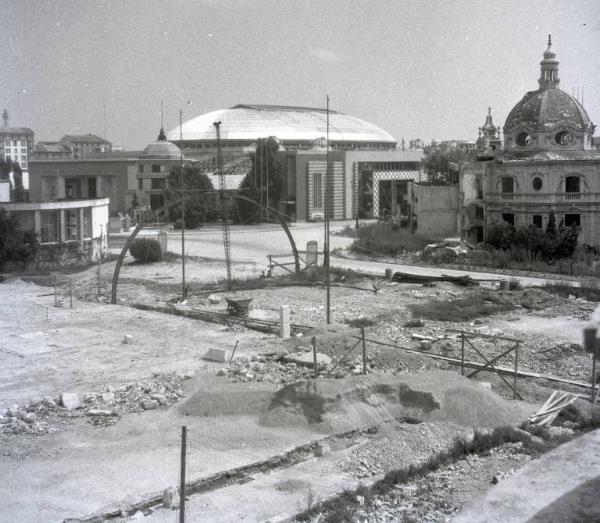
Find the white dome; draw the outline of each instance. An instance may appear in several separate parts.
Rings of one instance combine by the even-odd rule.
[[[216,130],[213,122],[221,121],[221,140],[252,141],[269,136],[275,136],[283,142],[312,141],[327,136],[327,111],[322,109],[298,107],[253,105],[237,105],[231,108],[219,110],[201,115],[183,123],[182,128],[182,141],[216,141]],[[355,117],[334,111],[329,111],[329,132],[330,142],[352,142],[379,143],[391,148],[396,146],[397,142],[390,134],[375,125]],[[178,126],[168,133],[167,140],[174,142],[180,142],[180,131]]]

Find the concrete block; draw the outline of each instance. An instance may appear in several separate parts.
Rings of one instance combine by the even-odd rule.
[[[152,410],[157,408],[159,404],[158,401],[154,400],[145,400],[143,401],[142,402],[142,408],[145,410]]]
[[[133,336],[128,334],[125,334],[123,338],[122,343],[127,344],[131,344],[133,341]]]
[[[63,393],[60,398],[62,406],[69,410],[77,409],[81,406],[81,402],[77,393]]]
[[[285,305],[280,305],[280,337],[283,339],[290,339],[290,310],[289,306]]]
[[[106,392],[102,393],[102,400],[107,403],[111,404],[114,403],[115,399],[114,392]]]
[[[204,359],[221,363],[227,362],[227,351],[223,349],[215,348],[210,348],[207,352],[204,357]]]

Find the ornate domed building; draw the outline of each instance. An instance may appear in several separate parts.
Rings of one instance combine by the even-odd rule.
[[[504,126],[504,147],[500,153],[487,146],[492,142],[483,140],[478,151],[478,161],[466,166],[462,180],[463,207],[473,213],[463,212],[462,235],[471,240],[481,240],[483,227],[499,221],[505,221],[516,227],[532,225],[545,229],[551,210],[555,214],[557,222],[561,221],[567,226],[576,226],[580,229],[579,243],[600,244],[600,151],[594,148],[592,140],[595,128],[580,101],[559,88],[558,62],[549,36],[547,48],[543,55],[538,89],[526,93],[510,112]],[[483,136],[495,134],[495,130],[482,128]]]

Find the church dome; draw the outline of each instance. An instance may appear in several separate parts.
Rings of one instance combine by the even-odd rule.
[[[166,140],[162,127],[157,141],[149,145],[145,148],[140,156],[147,159],[181,159],[181,151],[178,146]]]
[[[581,103],[574,97],[559,89],[558,61],[551,47],[552,43],[549,35],[547,48],[540,63],[541,69],[538,90],[528,92],[511,110],[504,125],[505,147],[507,151],[527,152],[542,151],[557,151],[561,150],[576,151],[588,150],[592,148],[591,139],[595,128]]]
[[[549,131],[557,127],[566,127],[577,130],[586,130],[590,125],[590,119],[580,102],[562,90],[555,88],[553,89],[545,89],[529,92],[516,104],[509,114],[504,127],[506,133],[519,126],[527,126],[539,132]]]

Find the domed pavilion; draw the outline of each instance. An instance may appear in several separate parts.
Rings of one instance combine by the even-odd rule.
[[[550,213],[554,213],[558,223],[579,228],[579,243],[600,244],[600,150],[594,148],[592,139],[595,127],[581,102],[559,88],[559,64],[549,35],[547,47],[542,57],[538,90],[527,92],[510,112],[503,127],[504,147],[499,153],[490,149],[478,152],[478,158],[485,162],[475,162],[467,167],[462,181],[465,207],[482,207],[474,211],[480,222],[474,218],[470,221],[463,212],[462,234],[472,240],[481,239],[481,226],[504,221],[516,227],[533,225],[546,229]]]

